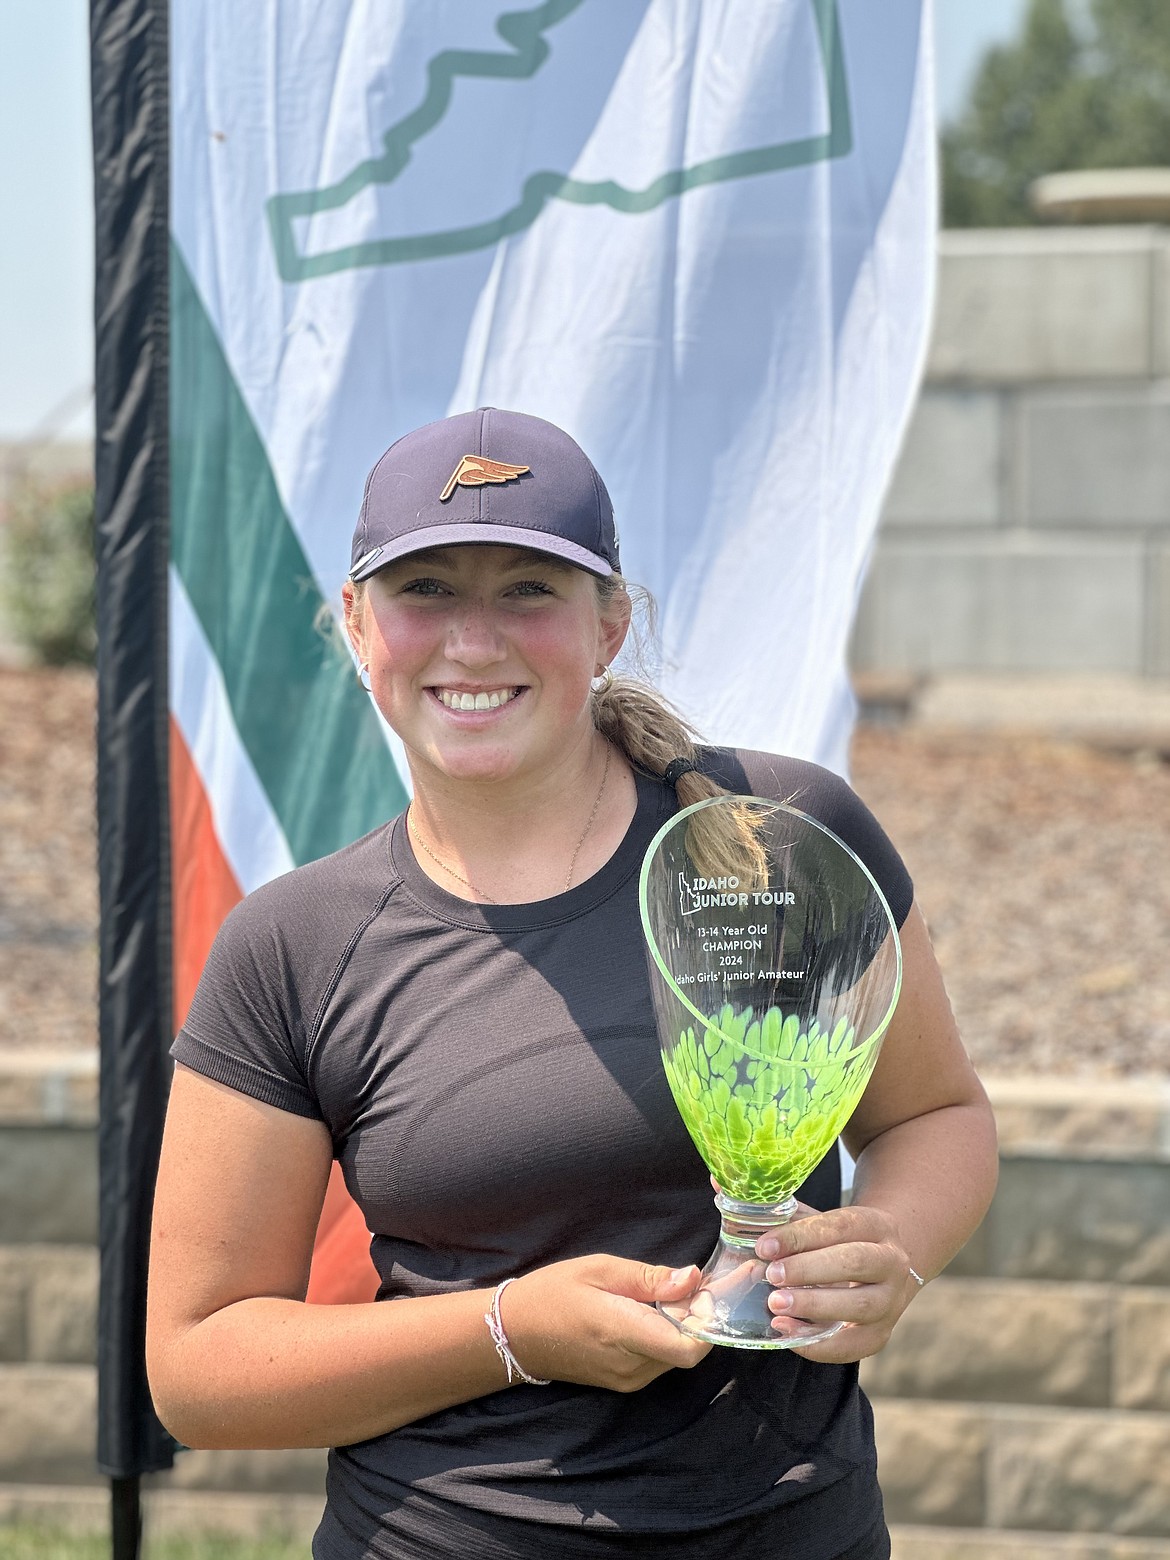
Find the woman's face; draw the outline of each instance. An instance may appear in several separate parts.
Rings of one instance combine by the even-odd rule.
[[[361,659],[368,662],[373,698],[413,758],[453,779],[492,781],[536,775],[557,765],[591,731],[590,680],[618,653],[628,625],[629,599],[620,591],[603,613],[593,575],[542,554],[508,546],[458,545],[414,554],[373,575],[350,635]]]

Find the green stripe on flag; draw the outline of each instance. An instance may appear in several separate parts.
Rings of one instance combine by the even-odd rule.
[[[324,599],[278,494],[265,449],[232,376],[219,341],[176,246],[171,247],[171,556],[220,666],[237,729],[298,864],[338,849],[402,810],[407,797],[367,696],[358,683],[350,661],[322,636],[314,622]]]

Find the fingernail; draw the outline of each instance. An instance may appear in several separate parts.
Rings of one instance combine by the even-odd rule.
[[[783,1262],[776,1261],[772,1263],[767,1267],[765,1275],[768,1281],[775,1285],[783,1285],[785,1277],[785,1270]]]
[[[670,1276],[673,1283],[682,1283],[687,1281],[692,1277],[693,1271],[693,1267],[679,1269],[673,1270]]]
[[[787,1311],[792,1307],[794,1300],[793,1291],[786,1289],[778,1289],[773,1291],[769,1299],[769,1306],[774,1312]]]
[[[768,1260],[779,1255],[780,1247],[778,1239],[771,1235],[762,1236],[757,1245],[757,1255],[764,1260]]]

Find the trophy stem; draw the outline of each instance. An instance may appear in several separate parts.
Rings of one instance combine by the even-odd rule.
[[[737,1201],[721,1191],[714,1200],[721,1217],[720,1237],[695,1290],[683,1301],[657,1307],[679,1330],[712,1343],[743,1348],[773,1349],[805,1346],[832,1336],[844,1324],[811,1322],[792,1316],[783,1318],[781,1331],[773,1325],[775,1318],[767,1303],[773,1287],[765,1278],[767,1264],[755,1255],[755,1244],[764,1233],[803,1216],[794,1195],[774,1205]]]

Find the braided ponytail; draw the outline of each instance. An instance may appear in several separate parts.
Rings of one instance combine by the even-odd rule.
[[[593,695],[593,719],[596,729],[622,752],[636,769],[660,779],[675,759],[697,760],[696,734],[682,716],[652,687],[631,677],[617,676]],[[736,875],[744,887],[759,886],[767,881],[767,860],[750,806],[707,808],[694,815],[687,826],[687,851],[701,874],[712,877]],[[733,795],[700,770],[689,770],[679,776],[675,788],[681,808],[711,798]],[[619,575],[597,581],[603,608],[626,585]]]

